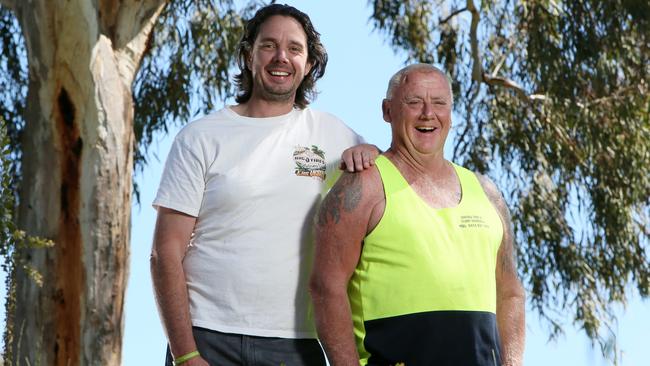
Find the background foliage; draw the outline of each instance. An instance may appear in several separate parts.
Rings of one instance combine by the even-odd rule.
[[[55,244],[50,240],[28,235],[22,230],[16,227],[14,220],[17,199],[15,195],[15,176],[12,172],[13,158],[12,147],[4,118],[0,115],[0,258],[0,269],[9,275],[5,278],[7,293],[5,308],[7,316],[4,335],[4,342],[5,346],[9,345],[14,334],[13,324],[11,315],[16,305],[15,298],[15,289],[12,285],[14,269],[19,266],[40,286],[43,281],[42,275],[30,265],[26,258],[16,255],[18,249],[27,248],[42,248],[51,247]],[[10,353],[5,350],[4,355],[4,362],[11,365]]]
[[[19,170],[21,149],[20,144],[20,132],[24,126],[24,119],[23,115],[25,107],[28,84],[27,58],[24,39],[17,21],[10,11],[0,5],[0,119],[4,127],[4,134],[11,149],[7,150],[5,155],[7,166],[3,166],[2,174],[9,174],[14,177],[8,184],[11,184],[10,191],[16,192],[18,185],[17,179]]]
[[[614,303],[624,303],[632,288],[647,298],[650,288],[649,238],[650,146],[649,40],[650,2],[628,0],[602,1],[492,1],[405,1],[375,0],[372,20],[376,28],[385,33],[394,49],[407,51],[410,60],[437,63],[444,66],[454,81],[459,132],[453,158],[493,177],[504,190],[512,211],[519,244],[519,263],[532,306],[551,324],[552,336],[561,331],[560,321],[569,308],[578,325],[593,339],[605,341]]]
[[[135,162],[136,171],[142,170],[146,164],[148,147],[154,140],[156,133],[167,132],[170,123],[178,124],[190,120],[199,113],[206,113],[235,92],[232,83],[231,72],[235,62],[236,49],[243,30],[244,20],[249,18],[259,6],[264,4],[260,1],[250,1],[243,7],[238,7],[233,0],[212,1],[208,0],[184,1],[171,1],[164,9],[153,30],[146,54],[134,85],[135,122],[134,127],[137,143]],[[136,186],[136,198],[139,202],[138,190]]]

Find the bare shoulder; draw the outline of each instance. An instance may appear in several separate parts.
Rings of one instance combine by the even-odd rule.
[[[482,187],[488,198],[491,202],[497,209],[501,215],[509,216],[509,211],[507,205],[503,196],[501,192],[494,182],[490,178],[485,175],[475,172],[474,174],[476,175]]]
[[[352,172],[344,171],[332,189],[332,191],[344,190],[346,191],[350,190],[359,191],[363,195],[359,198],[365,201],[373,198],[379,191],[383,196],[383,187],[381,177],[378,169],[376,165],[374,165],[362,171]]]
[[[498,281],[506,275],[518,282],[518,276],[516,268],[516,245],[511,216],[503,195],[491,179],[481,174],[475,173],[488,198],[496,209],[502,220],[504,229],[502,242],[499,248],[499,252],[497,261],[498,265],[497,277]]]
[[[361,218],[369,214],[373,207],[384,197],[382,181],[376,165],[362,171],[353,173],[345,171],[337,181],[325,198],[321,206],[317,224],[321,226],[329,224],[338,224],[342,217],[347,217],[349,216]]]

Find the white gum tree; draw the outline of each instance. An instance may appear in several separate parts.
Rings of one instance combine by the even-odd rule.
[[[53,240],[57,244],[46,250],[27,250],[20,253],[45,278],[41,285],[32,280],[21,267],[15,267],[16,305],[11,319],[14,329],[11,345],[14,364],[49,365],[118,365],[121,360],[124,294],[127,275],[134,141],[134,110],[132,86],[154,24],[166,2],[162,0],[71,0],[65,1],[33,0],[1,0],[0,4],[13,12],[23,32],[29,70],[29,84],[24,113],[24,128],[22,132],[22,179],[17,225],[28,233]]]

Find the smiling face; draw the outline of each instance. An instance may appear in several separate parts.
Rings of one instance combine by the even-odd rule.
[[[252,73],[253,85],[251,100],[257,99],[272,102],[285,102],[293,104],[296,91],[306,74],[310,71],[311,67],[308,61],[307,37],[300,23],[293,18],[288,16],[275,15],[270,17],[262,24],[249,56],[247,64]]]
[[[425,69],[410,71],[402,78],[402,82],[395,89],[390,99],[385,99],[382,105],[384,120],[391,124],[392,134],[392,140],[391,149],[405,153],[415,158],[433,155],[443,157],[444,145],[451,126],[451,103],[452,98],[449,85],[445,76],[438,72],[431,70]]]

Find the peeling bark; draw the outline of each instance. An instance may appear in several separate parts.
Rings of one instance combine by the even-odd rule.
[[[80,212],[80,196],[81,158],[83,147],[83,141],[80,136],[74,103],[70,98],[65,88],[61,88],[56,99],[54,117],[56,125],[56,138],[61,144],[59,155],[61,177],[60,190],[60,208],[57,244],[54,248],[57,259],[54,264],[56,273],[54,294],[55,310],[55,335],[54,356],[57,365],[66,365],[79,348],[80,322],[81,306],[80,302],[84,278],[83,264],[81,260],[82,250],[82,238],[79,218]]]
[[[21,252],[44,277],[43,287],[39,287],[20,269],[16,274],[16,311],[14,315],[13,364],[70,365],[120,365],[123,324],[123,305],[127,274],[133,154],[133,106],[131,87],[154,22],[164,5],[164,1],[107,0],[101,1],[72,0],[61,2],[40,0],[20,3],[14,9],[26,39],[30,77],[23,145],[23,180],[20,193],[19,226],[31,234],[53,239],[56,245],[52,249]]]

